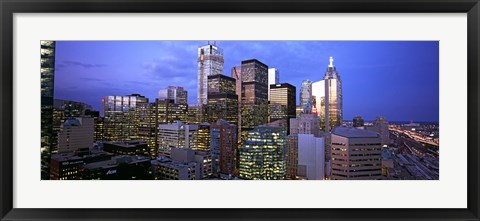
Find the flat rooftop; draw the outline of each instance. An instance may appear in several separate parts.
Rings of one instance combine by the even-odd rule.
[[[148,144],[144,141],[138,140],[133,140],[131,141],[110,142],[104,142],[104,144],[112,145],[122,147],[131,148],[138,147],[138,145],[144,145]]]
[[[344,137],[351,138],[374,138],[379,137],[379,134],[378,133],[366,130],[354,128],[355,127],[346,127],[340,126],[342,127],[337,127],[332,130],[332,134],[333,134]]]

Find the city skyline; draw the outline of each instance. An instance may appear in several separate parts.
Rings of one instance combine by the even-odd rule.
[[[439,123],[409,123],[405,124],[389,123],[391,115],[381,112],[399,106],[395,113],[403,113],[403,109],[425,103],[439,96],[428,97],[435,73],[430,66],[425,77],[411,76],[422,70],[421,65],[407,65],[413,70],[401,69],[401,81],[391,84],[398,69],[389,67],[379,74],[374,66],[355,78],[347,78],[356,85],[344,85],[345,76],[341,74],[333,56],[328,57],[329,62],[321,80],[303,80],[299,95],[296,87],[290,83],[294,77],[281,78],[281,67],[269,65],[256,57],[244,60],[231,68],[231,77],[224,74],[224,49],[211,42],[197,49],[197,81],[187,78],[191,70],[190,63],[184,69],[187,73],[165,77],[165,73],[176,73],[179,63],[189,58],[174,54],[175,50],[163,49],[168,57],[155,63],[143,63],[143,68],[152,71],[146,76],[128,70],[138,57],[142,57],[144,50],[136,51],[139,43],[131,49],[123,42],[102,42],[115,46],[117,53],[102,47],[87,47],[91,60],[99,54],[106,61],[123,63],[116,65],[59,60],[55,41],[41,41],[42,133],[41,166],[42,179],[98,179],[221,180],[327,180],[438,179],[439,139]],[[69,78],[75,79],[74,69],[88,69],[97,76],[80,75],[80,80],[73,83],[60,79],[57,85],[67,86],[72,83],[73,96],[83,92],[78,88],[87,88],[91,95],[84,94],[78,99],[61,100],[55,97],[55,72],[70,69]],[[275,54],[265,46],[261,51],[275,59],[287,52],[286,60],[279,62],[292,68],[311,63],[316,56],[307,57],[296,47],[317,42],[301,42]],[[355,115],[352,122],[344,119],[344,88],[356,93],[351,96],[353,100],[368,107],[367,113],[379,116],[371,123],[366,123],[362,116]],[[437,115],[433,106],[420,112],[414,108],[402,116],[432,118]],[[369,50],[375,60],[401,54],[406,44],[395,50],[389,47],[388,55],[379,54],[380,49]],[[112,94],[101,98],[102,107],[94,110],[87,100],[106,92]],[[197,103],[188,102],[189,82],[197,83]],[[161,88],[153,97],[146,92],[165,82],[170,86]],[[282,49],[284,42],[279,42],[272,49]],[[112,90],[128,90],[124,96]],[[388,100],[380,104],[371,104],[382,100],[386,96]],[[420,54],[409,52],[410,59]],[[260,49],[249,46],[250,52]],[[423,77],[428,79],[430,84],[422,82]],[[417,45],[415,50],[426,51]],[[395,64],[404,60],[393,59]],[[260,42],[269,46],[273,42]],[[381,80],[386,74],[389,80]],[[416,96],[409,97],[411,90]],[[411,84],[420,84],[415,89]],[[123,56],[124,61],[114,55]],[[113,72],[121,74],[109,76]]]
[[[302,81],[307,79],[314,82],[322,80],[329,63],[329,56],[335,57],[334,64],[342,77],[343,89],[344,120],[349,121],[359,114],[366,120],[372,120],[379,116],[384,116],[391,121],[423,121],[438,122],[439,103],[438,86],[439,79],[438,70],[438,42],[393,42],[291,41],[219,41],[215,44],[223,49],[225,62],[222,74],[229,76],[232,67],[240,65],[241,61],[255,58],[268,65],[269,68],[277,68],[280,72],[280,83],[289,83],[297,87],[297,102]],[[55,98],[78,101],[92,105],[94,109],[101,110],[101,98],[112,95],[140,94],[150,99],[157,98],[158,91],[169,86],[183,86],[188,92],[188,104],[197,104],[197,51],[199,47],[206,45],[208,41],[98,41],[86,42],[58,41],[56,48]]]

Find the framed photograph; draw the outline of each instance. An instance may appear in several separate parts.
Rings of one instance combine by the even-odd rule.
[[[479,68],[479,20],[480,6],[478,0],[378,1],[361,0],[329,1],[318,0],[297,2],[288,0],[236,1],[127,1],[14,1],[0,0],[1,14],[1,139],[0,220],[208,220],[212,219],[253,220],[365,219],[406,220],[479,220],[478,82]]]

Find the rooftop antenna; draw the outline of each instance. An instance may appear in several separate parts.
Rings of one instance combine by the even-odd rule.
[[[333,67],[333,62],[334,60],[332,56],[331,55],[329,60],[330,62],[329,67]]]

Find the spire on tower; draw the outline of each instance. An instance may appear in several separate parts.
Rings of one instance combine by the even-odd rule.
[[[334,60],[332,56],[331,55],[329,60],[330,62],[329,67],[333,67],[333,62]]]

